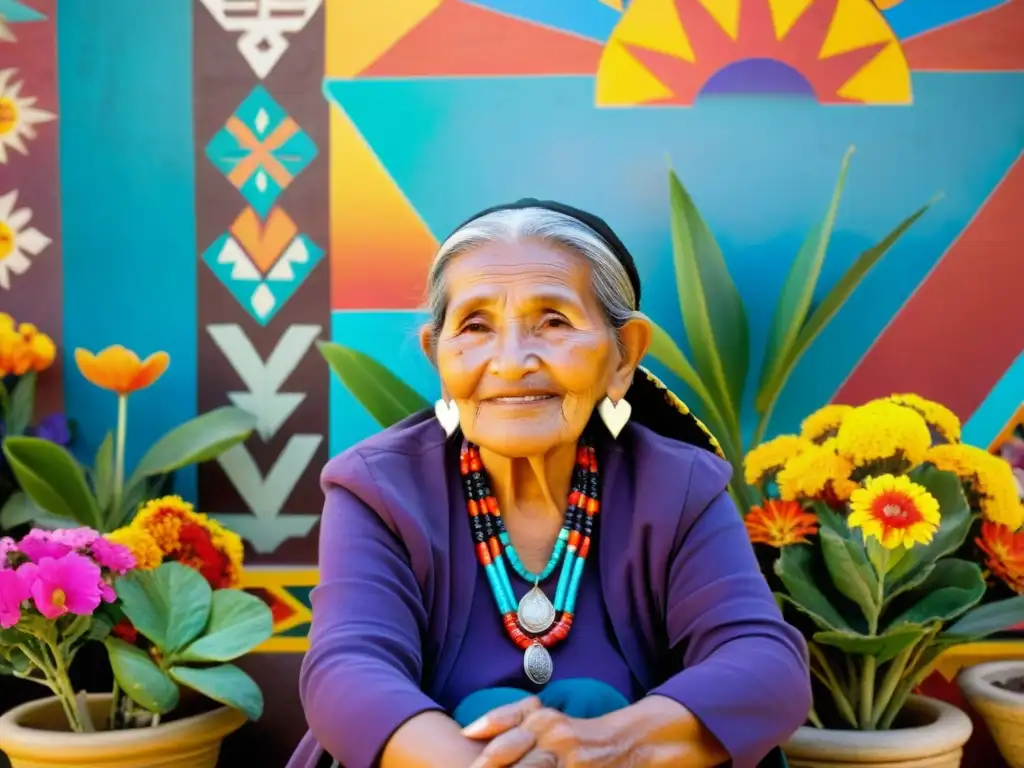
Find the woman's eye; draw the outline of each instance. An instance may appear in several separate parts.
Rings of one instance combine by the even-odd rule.
[[[486,325],[478,321],[472,321],[465,323],[462,327],[462,331],[470,333],[482,333],[487,331]]]
[[[571,326],[567,319],[560,315],[552,315],[545,317],[543,323],[544,326],[556,328],[566,328]]]

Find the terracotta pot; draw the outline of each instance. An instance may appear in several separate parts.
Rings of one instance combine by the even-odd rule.
[[[1013,768],[1024,768],[1024,694],[999,687],[995,684],[1018,678],[1024,678],[1024,659],[983,663],[963,670],[958,677],[958,684],[968,701],[983,718],[1004,759]]]
[[[912,720],[920,725],[883,731],[834,730],[803,727],[782,747],[792,768],[841,768],[852,767],[889,768],[958,768],[961,763],[963,746],[971,735],[972,725],[968,716],[959,709],[939,700],[921,696],[910,696],[905,709]]]
[[[215,768],[223,739],[244,724],[245,716],[233,708],[221,707],[205,713],[168,722],[157,727],[90,733],[71,733],[59,702],[54,696],[21,705],[0,716],[0,750],[7,755],[13,768],[60,768],[64,766],[83,768]],[[88,704],[94,723],[106,722],[111,700],[111,694],[89,694]]]

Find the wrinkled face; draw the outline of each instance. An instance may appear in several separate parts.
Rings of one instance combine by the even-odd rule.
[[[490,243],[455,257],[445,270],[448,304],[445,322],[436,342],[435,357],[445,397],[458,402],[462,431],[471,442],[510,458],[542,455],[563,444],[577,442],[597,402],[608,394],[616,401],[624,396],[643,350],[634,362],[629,350],[622,352],[593,291],[589,263],[579,255],[535,240],[515,243]],[[429,333],[423,339],[429,347]]]

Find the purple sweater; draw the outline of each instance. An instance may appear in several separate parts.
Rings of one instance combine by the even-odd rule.
[[[370,768],[397,727],[417,713],[445,708],[437,701],[463,669],[457,665],[480,583],[457,469],[457,445],[447,441],[432,415],[419,414],[360,443],[329,462],[321,476],[326,498],[321,525],[319,586],[312,592],[313,618],[310,649],[301,668],[300,691],[310,731],[297,748],[288,768],[314,768],[325,747],[346,768]],[[811,704],[805,641],[785,622],[760,572],[738,512],[725,491],[730,475],[729,465],[706,451],[661,437],[633,423],[601,455],[602,511],[596,543],[600,591],[619,649],[642,692],[670,697],[689,709],[724,745],[736,768],[751,768],[804,722]],[[573,636],[573,654],[583,658],[591,651],[584,638]],[[593,650],[608,653],[606,641]]]

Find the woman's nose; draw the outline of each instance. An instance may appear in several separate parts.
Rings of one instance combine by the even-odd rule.
[[[491,361],[491,369],[493,373],[507,380],[517,380],[528,374],[536,371],[539,367],[539,360],[532,346],[528,337],[520,328],[513,326],[496,336],[494,354]]]

